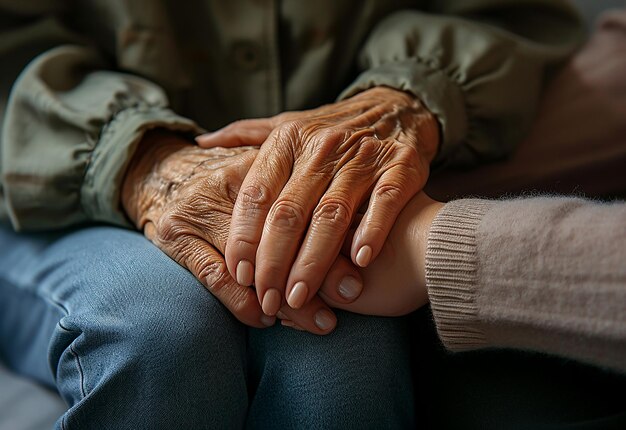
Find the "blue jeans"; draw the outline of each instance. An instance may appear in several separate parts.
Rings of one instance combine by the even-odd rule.
[[[414,426],[414,400],[411,383],[408,333],[405,319],[377,318],[340,313],[338,328],[331,335],[322,337],[277,326],[266,330],[248,329],[241,324],[188,272],[148,242],[141,234],[112,227],[93,227],[53,234],[18,234],[0,226],[0,359],[18,372],[58,389],[70,408],[55,425],[59,429],[113,428],[117,429],[198,428],[405,428]]]

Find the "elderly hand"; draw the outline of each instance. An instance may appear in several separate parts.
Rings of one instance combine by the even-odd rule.
[[[255,283],[259,300],[266,315],[274,315],[282,305],[284,296],[292,308],[300,308],[315,295],[336,258],[359,207],[369,200],[366,212],[355,233],[350,252],[352,262],[364,268],[378,255],[398,214],[409,200],[425,185],[429,172],[429,165],[438,150],[439,131],[436,119],[417,99],[406,93],[383,87],[378,87],[361,93],[349,99],[308,111],[284,113],[271,118],[238,121],[216,132],[198,137],[197,141],[202,147],[254,145],[262,145],[257,157],[245,178],[235,204],[225,255],[229,271],[239,284],[247,286]],[[352,275],[344,278],[342,291],[349,292],[359,277],[352,266]]]
[[[259,150],[248,148],[226,149],[222,148],[206,149],[200,148],[172,134],[156,131],[146,136],[127,170],[122,190],[122,203],[129,217],[148,239],[173,259],[188,269],[243,323],[256,327],[272,326],[276,319],[263,314],[253,289],[239,285],[230,277],[220,252],[224,251],[233,205],[243,179]],[[325,334],[333,330],[337,322],[335,316],[317,296],[310,305],[297,311],[285,306],[280,316],[295,321],[299,326],[315,334]]]

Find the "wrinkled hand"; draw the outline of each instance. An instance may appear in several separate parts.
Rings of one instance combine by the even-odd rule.
[[[172,134],[156,131],[146,136],[127,170],[122,191],[122,203],[129,217],[148,239],[173,259],[193,273],[211,293],[215,295],[241,322],[254,327],[272,326],[276,319],[263,314],[253,289],[236,283],[229,274],[222,256],[226,242],[233,206],[241,184],[258,151],[250,148],[217,149],[202,149]],[[286,306],[280,316],[298,322],[299,326],[317,334],[325,334],[333,330],[337,318],[317,296],[309,306],[297,311]]]
[[[238,121],[216,132],[198,137],[197,141],[202,147],[254,145],[262,145],[257,157],[245,178],[235,204],[225,255],[229,271],[239,284],[247,286],[254,282],[263,311],[268,315],[274,315],[286,300],[292,308],[299,308],[314,297],[338,254],[359,207],[369,200],[366,212],[355,233],[351,244],[350,257],[355,264],[364,268],[377,257],[398,214],[406,204],[424,185],[429,173],[429,165],[436,153],[439,139],[436,119],[417,99],[406,93],[379,86],[349,99],[308,111],[284,113],[271,118]],[[348,288],[358,277],[353,266],[343,272],[349,275],[344,283]]]

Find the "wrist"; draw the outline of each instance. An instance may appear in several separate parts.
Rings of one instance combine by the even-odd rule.
[[[441,139],[441,132],[440,125],[435,115],[432,113],[422,104],[423,110],[417,118],[419,124],[418,141],[419,150],[423,155],[429,164],[434,160],[439,151]]]
[[[418,152],[427,160],[429,164],[433,161],[439,151],[441,139],[441,128],[437,118],[425,105],[417,96],[411,95],[417,106],[417,113],[413,116],[414,122],[413,128],[415,135]]]
[[[388,99],[393,97],[396,101],[397,105],[406,107],[409,120],[404,123],[405,131],[411,130],[414,136],[417,149],[424,159],[430,164],[438,153],[441,140],[441,127],[437,118],[426,106],[419,97],[409,92],[386,86],[378,86],[366,91],[376,97],[381,97]]]
[[[441,209],[445,204],[432,199],[422,192],[418,197],[418,201],[413,212],[410,227],[410,232],[407,236],[410,242],[407,245],[410,250],[413,264],[413,274],[416,281],[414,285],[419,289],[421,293],[426,294],[426,252],[429,235],[433,221]]]
[[[150,177],[157,175],[163,162],[180,149],[191,144],[187,140],[173,133],[157,129],[146,132],[138,145],[128,166],[122,183],[121,196],[121,204],[126,214],[136,227],[142,229],[141,213],[148,203],[147,188],[150,183]]]

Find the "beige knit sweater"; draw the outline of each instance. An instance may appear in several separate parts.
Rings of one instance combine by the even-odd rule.
[[[429,237],[426,261],[426,275],[430,301],[440,338],[448,349],[458,351],[488,347],[508,347],[546,352],[626,371],[626,203],[598,203],[576,198],[554,198],[547,197],[497,201],[469,199],[455,201],[445,205],[434,220]]]

